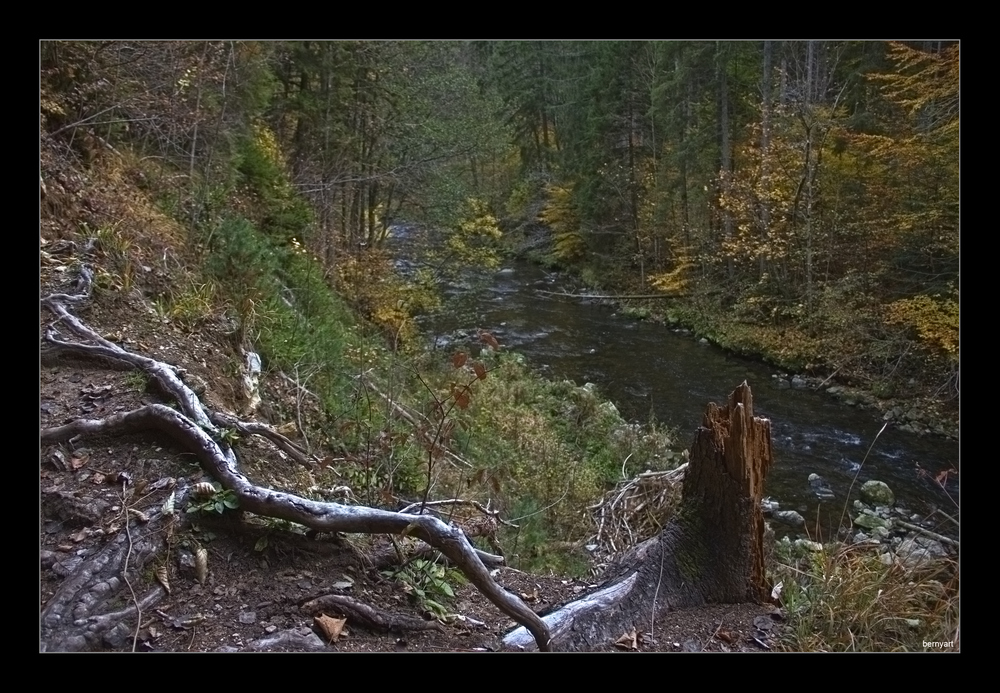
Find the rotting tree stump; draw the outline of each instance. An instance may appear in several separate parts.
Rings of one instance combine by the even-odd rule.
[[[657,616],[671,609],[714,603],[761,602],[770,592],[765,570],[764,523],[761,508],[764,479],[773,461],[770,420],[753,416],[752,392],[746,381],[734,390],[723,408],[711,402],[694,437],[680,508],[660,534],[632,548],[608,568],[606,583],[599,591],[566,605],[545,617],[555,650],[601,650],[632,629],[641,633],[651,629]],[[528,649],[534,641],[522,627],[510,633],[503,641],[509,648]]]

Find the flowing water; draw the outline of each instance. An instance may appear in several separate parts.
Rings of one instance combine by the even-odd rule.
[[[424,319],[422,326],[438,348],[452,350],[454,341],[481,328],[492,333],[504,348],[523,354],[529,364],[547,377],[595,383],[628,420],[648,421],[652,414],[658,421],[679,428],[682,442],[688,446],[708,402],[723,403],[730,392],[745,379],[752,387],[756,415],[771,419],[775,461],[766,483],[766,494],[780,502],[782,508],[798,510],[811,526],[838,526],[853,479],[852,501],[863,482],[873,478],[887,482],[896,494],[898,504],[923,516],[938,508],[954,516],[956,504],[919,469],[932,473],[958,466],[959,447],[957,441],[899,432],[888,426],[865,456],[883,425],[876,411],[855,409],[812,389],[779,388],[768,366],[726,353],[659,324],[636,320],[616,313],[614,306],[539,293],[580,290],[572,280],[520,261],[497,272],[472,274],[446,287],[444,311]],[[820,502],[806,480],[812,472],[823,476],[837,496],[835,500]],[[958,501],[958,479],[948,480],[948,492]]]

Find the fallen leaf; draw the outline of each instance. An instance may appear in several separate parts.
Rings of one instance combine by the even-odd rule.
[[[70,459],[70,469],[77,470],[81,468],[86,465],[89,460],[89,455],[83,455],[79,456],[75,456]]]
[[[171,491],[170,495],[166,499],[162,507],[163,514],[168,515],[174,515],[175,492]]]
[[[169,596],[171,592],[168,575],[168,570],[166,566],[160,566],[156,569],[155,574],[157,579],[164,588]],[[152,635],[152,629],[150,631]]]
[[[638,639],[636,631],[633,629],[630,633],[625,633],[615,642],[615,646],[621,649],[638,651]]]
[[[346,618],[335,618],[322,614],[314,618],[316,626],[321,630],[328,642],[337,642],[341,634],[346,623]]]
[[[195,561],[196,575],[197,579],[200,584],[206,584],[208,569],[207,565],[208,561],[208,551],[203,547],[199,547],[195,553]]]
[[[205,498],[213,496],[217,491],[214,485],[208,482],[198,482],[192,488],[192,493],[196,496]]]
[[[735,642],[736,638],[732,632],[723,630],[719,630],[716,634],[717,638],[727,643],[732,644]]]

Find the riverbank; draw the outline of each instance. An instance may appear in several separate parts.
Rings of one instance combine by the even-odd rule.
[[[676,333],[713,345],[730,353],[766,364],[775,369],[773,376],[778,386],[820,390],[848,406],[871,411],[884,421],[904,432],[958,439],[960,430],[958,396],[953,387],[943,394],[941,385],[927,381],[918,367],[904,376],[895,369],[874,369],[871,364],[874,347],[857,338],[848,339],[835,331],[803,328],[788,319],[779,325],[753,322],[722,309],[712,294],[690,292],[680,296],[657,298],[617,298],[613,297],[650,293],[648,286],[636,287],[635,276],[619,272],[599,272],[589,265],[567,265],[559,261],[551,251],[551,237],[545,226],[536,222],[524,222],[514,231],[516,256],[552,271],[565,272],[578,278],[588,289],[580,293],[605,296],[601,300],[615,306],[626,317],[663,324]],[[837,346],[848,351],[836,352]]]

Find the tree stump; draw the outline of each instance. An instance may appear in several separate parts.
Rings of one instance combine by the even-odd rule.
[[[634,547],[609,567],[605,585],[597,592],[554,611],[544,618],[553,636],[554,650],[588,650],[605,648],[624,632],[649,630],[657,615],[671,608],[683,608],[712,603],[760,602],[767,598],[770,590],[765,573],[764,524],[761,508],[764,478],[772,463],[771,421],[754,416],[751,390],[746,382],[735,389],[724,408],[710,402],[693,442],[679,510],[659,535]],[[523,628],[511,632],[503,641],[508,648],[531,648],[532,637]]]

